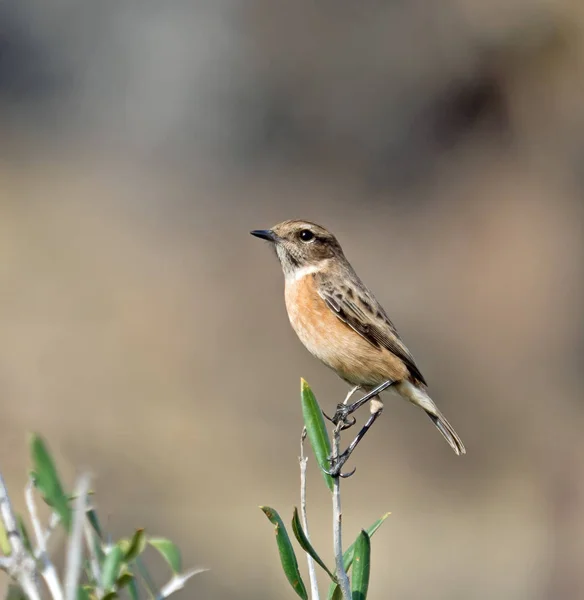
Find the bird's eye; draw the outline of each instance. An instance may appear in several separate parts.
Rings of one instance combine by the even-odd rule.
[[[314,235],[310,230],[306,229],[305,229],[300,232],[299,236],[302,241],[306,243],[310,242],[310,241],[314,240]]]

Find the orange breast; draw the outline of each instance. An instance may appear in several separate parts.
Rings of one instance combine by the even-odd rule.
[[[388,379],[398,381],[407,377],[408,371],[403,362],[387,350],[376,348],[337,317],[318,294],[312,275],[307,275],[299,280],[286,282],[285,297],[288,314],[292,327],[306,348],[326,365],[336,371],[338,375],[353,385],[376,385]]]

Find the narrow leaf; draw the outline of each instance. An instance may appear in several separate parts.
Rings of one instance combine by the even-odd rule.
[[[125,553],[124,562],[130,562],[133,560],[143,552],[146,546],[147,542],[145,533],[144,529],[138,529],[134,534]]]
[[[133,577],[128,586],[128,592],[132,600],[139,600],[139,594],[137,581],[135,577]]]
[[[121,547],[115,544],[106,555],[103,565],[102,574],[102,587],[106,590],[110,590],[118,578],[123,563],[124,553]]]
[[[323,471],[330,469],[329,457],[331,454],[331,443],[326,428],[322,411],[311,389],[305,380],[301,378],[301,398],[303,417],[310,443],[328,488],[332,493],[333,487],[333,478]]]
[[[120,597],[118,595],[115,591],[111,591],[111,592],[106,593],[102,598],[101,600],[115,600]]]
[[[352,579],[352,600],[366,600],[369,585],[370,571],[370,565],[371,545],[370,538],[366,531],[362,530],[355,543],[353,568]]]
[[[336,582],[336,577],[328,568],[316,552],[303,529],[299,516],[297,508],[295,506],[292,522],[292,529],[296,538],[303,550],[309,554],[315,561],[329,576],[333,582]]]
[[[261,506],[260,508],[275,527],[276,539],[281,562],[284,572],[290,584],[299,597],[304,600],[308,600],[307,592],[300,573],[295,553],[286,529],[277,511],[267,506]]]
[[[180,552],[177,546],[171,541],[165,538],[151,538],[148,539],[148,543],[156,549],[161,554],[172,570],[174,574],[178,574],[181,570],[182,566],[182,561]]]
[[[343,562],[345,570],[348,572],[353,562],[355,546],[356,542],[353,542],[345,552],[343,556]],[[388,512],[370,526],[366,531],[370,538],[376,532],[391,513]],[[335,584],[331,584],[328,591],[327,600],[332,600],[337,598],[336,593],[340,593],[340,588]]]
[[[141,579],[148,594],[149,598],[154,599],[157,595],[157,589],[152,577],[141,556],[138,556],[133,562],[141,577]]]
[[[28,600],[27,596],[18,584],[9,584],[5,598],[5,600]]]
[[[128,571],[125,571],[121,573],[116,582],[116,587],[118,590],[123,588],[130,585],[129,584],[134,580],[134,578],[133,574]]]
[[[97,534],[100,539],[103,539],[103,535],[97,514],[95,509],[88,509],[86,514],[89,521],[91,525]]]
[[[334,589],[334,590],[331,597],[331,600],[343,600],[342,593],[340,586],[336,585],[335,584]]]
[[[88,586],[79,586],[77,589],[77,600],[91,600],[90,587]]]
[[[59,516],[67,532],[70,532],[71,522],[71,510],[69,506],[67,497],[64,492],[53,460],[42,438],[35,434],[32,435],[30,444],[33,467],[33,476],[35,485],[49,506],[53,507]]]
[[[17,519],[19,531],[21,537],[24,545],[29,554],[35,554],[31,543],[29,534],[23,519],[21,515],[17,515]]]
[[[354,552],[357,539],[345,552],[343,556],[343,563],[346,571],[348,571],[352,564],[354,559]],[[368,535],[370,537],[380,528],[383,523],[391,513],[388,512],[379,519],[368,528],[365,531]]]

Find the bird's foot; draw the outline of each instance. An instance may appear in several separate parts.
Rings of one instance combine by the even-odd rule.
[[[352,411],[351,406],[343,403],[337,405],[336,411],[333,417],[330,417],[324,413],[323,413],[325,417],[335,425],[338,426],[340,425],[340,431],[345,430],[355,425],[356,421],[354,417],[349,418]]]
[[[328,458],[330,462],[330,470],[323,469],[325,473],[333,477],[337,477],[346,478],[350,477],[356,472],[356,468],[346,474],[341,472],[344,465],[348,459],[351,453],[350,449],[348,449],[337,457],[329,456]]]

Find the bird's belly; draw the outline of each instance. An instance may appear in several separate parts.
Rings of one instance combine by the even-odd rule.
[[[388,379],[399,380],[403,378],[406,371],[401,362],[387,350],[375,347],[335,316],[314,288],[312,277],[308,276],[300,280],[286,284],[286,303],[289,319],[292,327],[305,347],[316,357],[333,370],[343,379],[354,385],[377,385]]]

